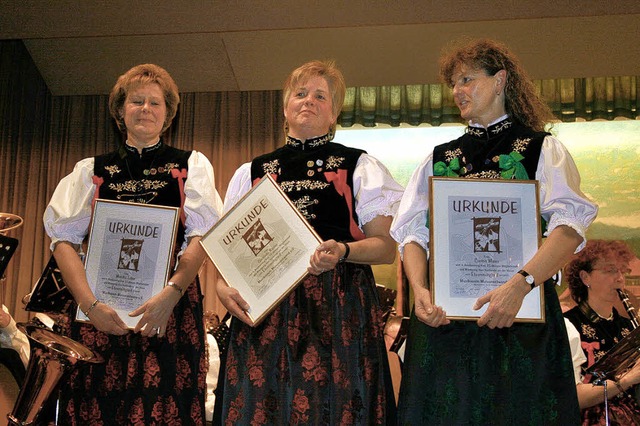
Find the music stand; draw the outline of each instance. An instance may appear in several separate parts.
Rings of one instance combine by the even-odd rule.
[[[628,335],[621,340],[613,347],[599,360],[586,370],[586,374],[592,374],[596,379],[592,382],[597,385],[602,383],[604,388],[605,418],[606,424],[609,425],[607,389],[606,379],[614,381],[621,375],[630,369],[640,358],[640,327],[635,329]]]
[[[15,251],[18,245],[18,240],[14,238],[8,237],[0,233],[0,277],[2,277],[7,267],[9,262]]]
[[[74,304],[74,299],[63,281],[61,273],[53,256],[51,256],[41,276],[36,283],[25,306],[26,311],[40,312],[47,314],[69,314]]]

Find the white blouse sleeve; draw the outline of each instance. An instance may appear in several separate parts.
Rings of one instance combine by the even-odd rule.
[[[359,158],[353,176],[354,194],[356,202],[355,210],[359,218],[359,222],[360,227],[367,223],[378,216],[394,216],[397,210],[404,190],[402,186],[395,181],[386,167],[374,157],[367,154],[362,154]]]
[[[12,316],[9,323],[5,328],[0,328],[0,347],[3,348],[14,349],[18,354],[25,367],[27,367],[30,354],[30,345],[27,336],[18,329],[14,318]],[[9,313],[7,308],[3,305],[1,307],[4,312]]]
[[[203,235],[220,219],[222,208],[222,201],[215,187],[215,180],[213,167],[205,155],[197,151],[193,151],[188,160],[188,176],[185,182],[184,189],[185,194],[184,211],[186,216],[185,227],[185,234],[186,238]]]
[[[411,242],[416,242],[428,252],[429,232],[427,225],[427,217],[429,206],[429,192],[428,177],[432,175],[433,166],[432,163],[432,153],[430,153],[414,171],[406,187],[396,215],[392,223],[390,232],[392,237],[399,243],[399,251],[402,256],[405,245]]]
[[[570,154],[561,142],[553,136],[547,136],[544,140],[536,173],[536,178],[539,182],[540,200],[540,211],[542,216],[548,223],[546,235],[560,225],[565,225],[574,229],[584,240],[575,252],[581,251],[586,242],[585,234],[588,227],[596,217],[598,210],[597,206],[586,198],[580,189],[580,176],[576,166]]]
[[[587,360],[587,359],[581,346],[581,339],[579,333],[571,321],[564,319],[571,351],[572,361],[574,373],[574,379],[576,384],[582,383],[582,366]]]
[[[58,242],[65,241],[75,245],[81,245],[88,231],[91,215],[91,203],[95,190],[92,178],[94,174],[94,158],[90,157],[77,162],[71,173],[63,178],[57,186],[45,211],[43,219],[46,232],[51,239],[50,249],[53,250]]]
[[[243,164],[236,170],[229,183],[225,196],[223,211],[225,214],[252,188],[251,175],[251,163],[249,162]]]

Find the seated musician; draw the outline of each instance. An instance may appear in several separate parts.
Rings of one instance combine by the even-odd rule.
[[[594,377],[584,374],[585,370],[599,360],[614,346],[634,329],[632,321],[621,316],[613,306],[620,298],[618,291],[624,289],[625,276],[630,272],[629,263],[636,257],[626,244],[620,241],[590,240],[584,249],[575,256],[565,268],[565,275],[573,298],[578,305],[564,313],[573,356],[579,402],[582,413],[583,424],[605,424],[604,389],[602,385],[596,386],[592,384]],[[607,391],[609,414],[609,425],[640,425],[640,408],[634,396],[634,388],[640,381],[640,362],[615,381],[607,379]]]

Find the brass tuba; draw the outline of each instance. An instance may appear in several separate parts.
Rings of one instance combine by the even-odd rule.
[[[42,408],[54,391],[61,378],[78,362],[101,363],[103,359],[83,345],[69,338],[62,336],[34,323],[17,323],[18,328],[27,335],[31,346],[30,357],[24,382],[20,390],[18,397],[11,413],[7,415],[9,425],[33,425]]]

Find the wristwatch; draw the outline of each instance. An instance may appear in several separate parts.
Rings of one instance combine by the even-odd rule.
[[[520,270],[519,269],[518,274],[522,275],[525,279],[525,282],[530,285],[531,289],[535,288],[535,281],[534,277],[525,271],[524,270]]]
[[[346,242],[342,242],[345,248],[345,252],[344,255],[339,258],[338,263],[344,263],[347,259],[350,253],[350,247]]]

